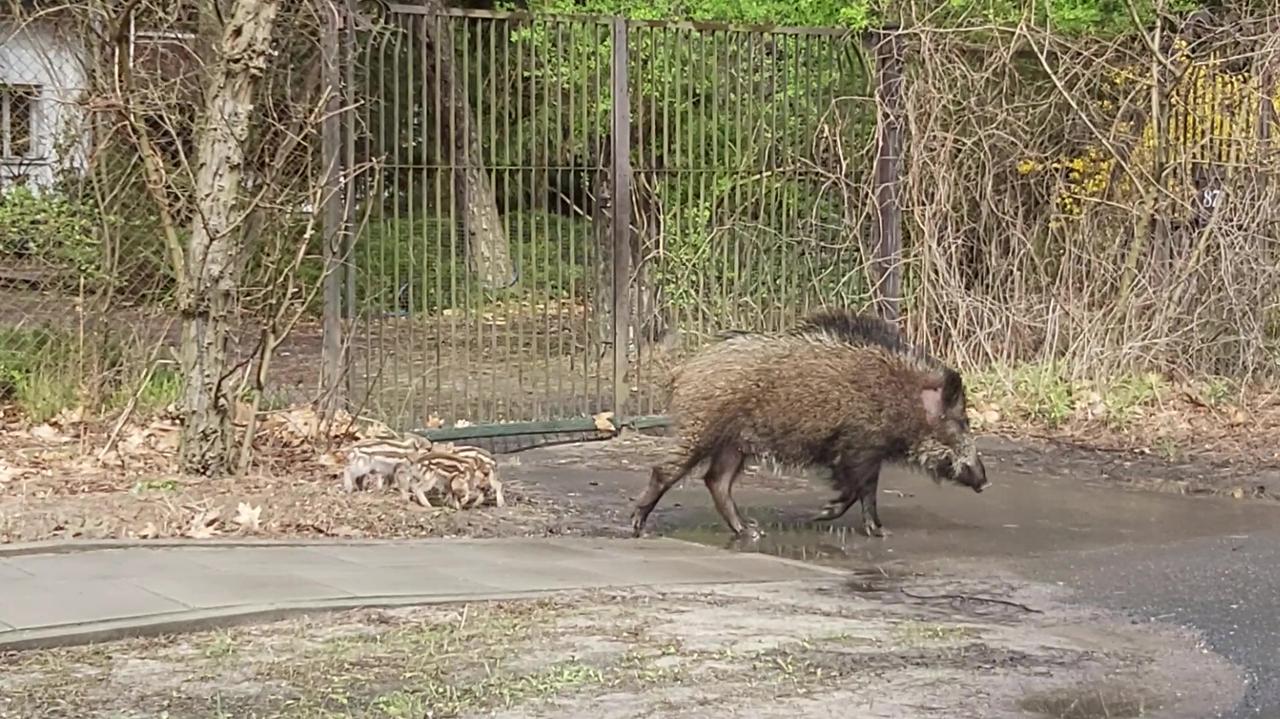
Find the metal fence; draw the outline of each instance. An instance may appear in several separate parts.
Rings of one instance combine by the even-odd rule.
[[[818,302],[861,304],[870,296],[861,261],[868,217],[876,108],[865,37],[845,31],[813,29],[754,30],[724,26],[456,11],[438,15],[395,4],[357,39],[353,163],[372,161],[378,168],[356,192],[351,219],[351,400],[362,410],[402,426],[533,421],[583,417],[606,410],[631,415],[660,412],[663,364],[724,328],[778,329]]]

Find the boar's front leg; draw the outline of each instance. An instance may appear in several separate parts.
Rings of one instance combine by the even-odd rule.
[[[814,517],[814,521],[831,521],[843,516],[854,503],[861,502],[863,531],[869,536],[884,537],[883,527],[878,514],[877,498],[880,461],[869,461],[856,464],[833,467],[833,476],[840,491],[839,495],[826,503],[822,511]]]

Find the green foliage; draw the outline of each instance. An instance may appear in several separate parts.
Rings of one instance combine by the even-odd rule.
[[[96,217],[90,208],[83,206],[60,193],[37,194],[27,187],[20,185],[8,189],[0,199],[0,256],[12,256],[37,260],[45,266],[73,271],[80,277],[95,278],[100,275],[100,255],[99,244],[94,231]]]
[[[540,13],[575,13],[617,15],[646,20],[678,19],[792,26],[842,26],[858,30],[875,22],[882,11],[881,3],[874,0],[800,0],[796,2],[773,0],[612,0],[539,0],[527,4],[528,9]],[[503,3],[510,8],[516,3]]]
[[[359,312],[433,312],[456,308],[477,307],[489,301],[509,299],[565,299],[584,296],[588,250],[595,239],[589,222],[550,214],[530,212],[504,215],[512,259],[518,270],[518,280],[513,287],[495,291],[485,290],[472,278],[466,267],[464,240],[449,221],[438,217],[373,219],[357,239],[355,254],[357,303]],[[304,267],[303,282],[318,282],[323,269],[316,258]]]
[[[839,224],[827,225],[802,222],[802,215],[838,216],[840,210],[829,198],[811,199],[820,191],[797,177],[751,181],[747,197],[762,198],[756,213],[721,218],[706,199],[690,203],[666,222],[663,260],[655,265],[653,278],[671,309],[705,327],[719,326],[728,321],[735,325],[753,327],[770,324],[779,314],[825,302],[861,307],[870,299],[864,275],[858,270],[863,260],[857,238],[842,234]]]
[[[1024,409],[1032,418],[1042,421],[1051,427],[1060,425],[1069,418],[1074,407],[1075,388],[1058,364],[1051,363],[1029,364],[1016,368],[1011,379],[1014,396],[1020,398],[1024,403]]]
[[[143,415],[164,409],[177,403],[181,399],[183,388],[183,381],[179,370],[173,364],[165,364],[155,368],[139,391],[136,409]],[[117,390],[110,403],[114,407],[123,407],[137,388],[126,385]]]
[[[538,13],[573,13],[617,15],[646,20],[670,19],[796,26],[844,27],[855,30],[869,29],[916,14],[904,11],[906,3],[883,0],[801,0],[797,2],[774,0],[534,0],[527,3],[502,3],[508,7],[524,7]],[[1077,34],[1116,34],[1132,31],[1134,14],[1145,26],[1156,19],[1155,0],[1133,0],[1131,10],[1129,0],[1049,0],[1045,2],[1027,2],[1023,0],[944,0],[928,7],[930,23],[936,25],[1015,24],[1025,20],[1063,32]],[[1163,3],[1168,13],[1187,13],[1206,5],[1200,0],[1170,0]]]

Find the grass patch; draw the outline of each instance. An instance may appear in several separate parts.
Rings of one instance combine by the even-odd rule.
[[[165,364],[156,368],[147,379],[138,396],[137,410],[145,415],[165,408],[176,403],[182,398],[183,382],[179,370],[171,364]],[[124,387],[113,399],[111,408],[124,407],[133,391],[136,391],[136,387]]]
[[[142,380],[145,362],[133,361],[125,344],[108,336],[82,339],[74,333],[49,326],[21,327],[0,327],[0,402],[15,405],[31,422],[45,422],[65,411],[81,408],[91,411],[113,411],[123,408],[135,392],[140,392],[137,409],[144,414],[169,406],[181,397],[182,381],[178,370],[171,365],[162,365],[152,372],[139,391],[138,382]]]
[[[1157,373],[1128,373],[1099,380],[1073,379],[1063,363],[1027,363],[1014,367],[998,367],[972,374],[965,380],[970,389],[971,404],[986,424],[994,424],[1002,419],[1056,428],[1075,420],[1101,421],[1111,429],[1124,429],[1160,403],[1173,389],[1170,382]]]
[[[974,628],[966,626],[935,624],[912,621],[906,621],[894,626],[892,634],[894,640],[902,644],[910,646],[917,646],[944,643],[951,643],[976,638],[978,633]]]
[[[542,212],[525,212],[505,217],[510,256],[518,277],[510,288],[491,290],[480,287],[467,267],[465,240],[454,221],[432,216],[413,218],[388,216],[372,218],[356,240],[352,261],[356,269],[355,284],[358,308],[361,313],[434,313],[449,309],[477,309],[493,301],[536,298],[542,300],[586,297],[588,293],[588,257],[595,238],[591,222]],[[300,269],[300,282],[308,288],[317,285],[324,273],[320,258],[310,256]],[[319,295],[312,302],[312,311],[320,312]]]
[[[84,367],[75,336],[49,327],[24,328],[20,327],[0,328],[0,402],[9,402],[18,406],[26,416],[37,422],[43,422],[55,416],[64,409],[72,408],[80,405]]]

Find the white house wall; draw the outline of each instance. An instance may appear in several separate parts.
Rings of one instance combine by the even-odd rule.
[[[29,185],[44,189],[52,183],[57,169],[84,169],[92,136],[81,102],[87,85],[82,41],[53,20],[21,23],[0,21],[0,83],[41,85],[41,93],[35,105],[32,160],[13,160],[0,158],[0,188],[7,186],[17,177],[25,177]]]

